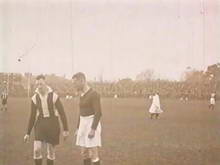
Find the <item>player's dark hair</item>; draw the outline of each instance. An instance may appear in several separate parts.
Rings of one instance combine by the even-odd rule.
[[[40,80],[41,79],[45,80],[45,76],[43,75],[38,75],[36,78],[36,80]]]
[[[77,79],[80,80],[78,79],[82,80],[80,79],[86,80],[86,77],[84,73],[80,72],[77,73],[72,76],[72,79]]]

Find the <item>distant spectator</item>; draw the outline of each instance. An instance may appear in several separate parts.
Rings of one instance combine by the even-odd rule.
[[[156,92],[153,96],[153,98],[151,106],[149,110],[150,114],[150,118],[153,119],[155,115],[155,119],[158,119],[161,112],[162,114],[163,110],[161,109],[160,102],[159,94],[157,93]]]

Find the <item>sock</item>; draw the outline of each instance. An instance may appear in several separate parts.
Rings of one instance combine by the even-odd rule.
[[[99,160],[95,162],[93,162],[93,165],[100,165],[100,160]]]
[[[88,158],[83,160],[84,164],[85,165],[91,165],[91,160],[92,159]]]
[[[42,159],[34,159],[35,163],[35,165],[42,165]]]
[[[47,165],[54,165],[54,160],[47,159]]]

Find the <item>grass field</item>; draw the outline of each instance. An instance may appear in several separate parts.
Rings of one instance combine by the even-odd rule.
[[[150,101],[142,99],[102,99],[102,105],[103,113],[102,124],[103,146],[100,151],[103,165],[220,165],[220,102],[217,102],[216,109],[211,112],[207,107],[209,102],[201,101],[191,101],[184,103],[177,100],[162,100],[161,102],[164,112],[159,120],[149,120],[147,111],[150,105]],[[26,144],[23,143],[23,137],[25,133],[29,116],[29,108],[30,102],[26,99],[9,99],[8,106],[8,112],[0,112],[0,165],[32,165],[32,151],[33,131],[30,143]],[[74,145],[75,141],[73,134],[75,129],[78,112],[77,101],[69,100],[62,100],[68,117],[68,121],[70,129],[70,136],[68,140],[64,142],[63,139],[57,149],[57,155],[56,165],[82,165],[79,148]]]

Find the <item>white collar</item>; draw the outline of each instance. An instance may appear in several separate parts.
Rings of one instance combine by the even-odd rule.
[[[51,92],[53,91],[51,87],[47,86],[48,90],[46,94],[46,95]],[[38,88],[36,88],[35,92],[41,96],[42,96],[40,93]]]
[[[81,97],[85,95],[91,88],[92,87],[88,87],[88,89],[84,92],[81,93]]]

